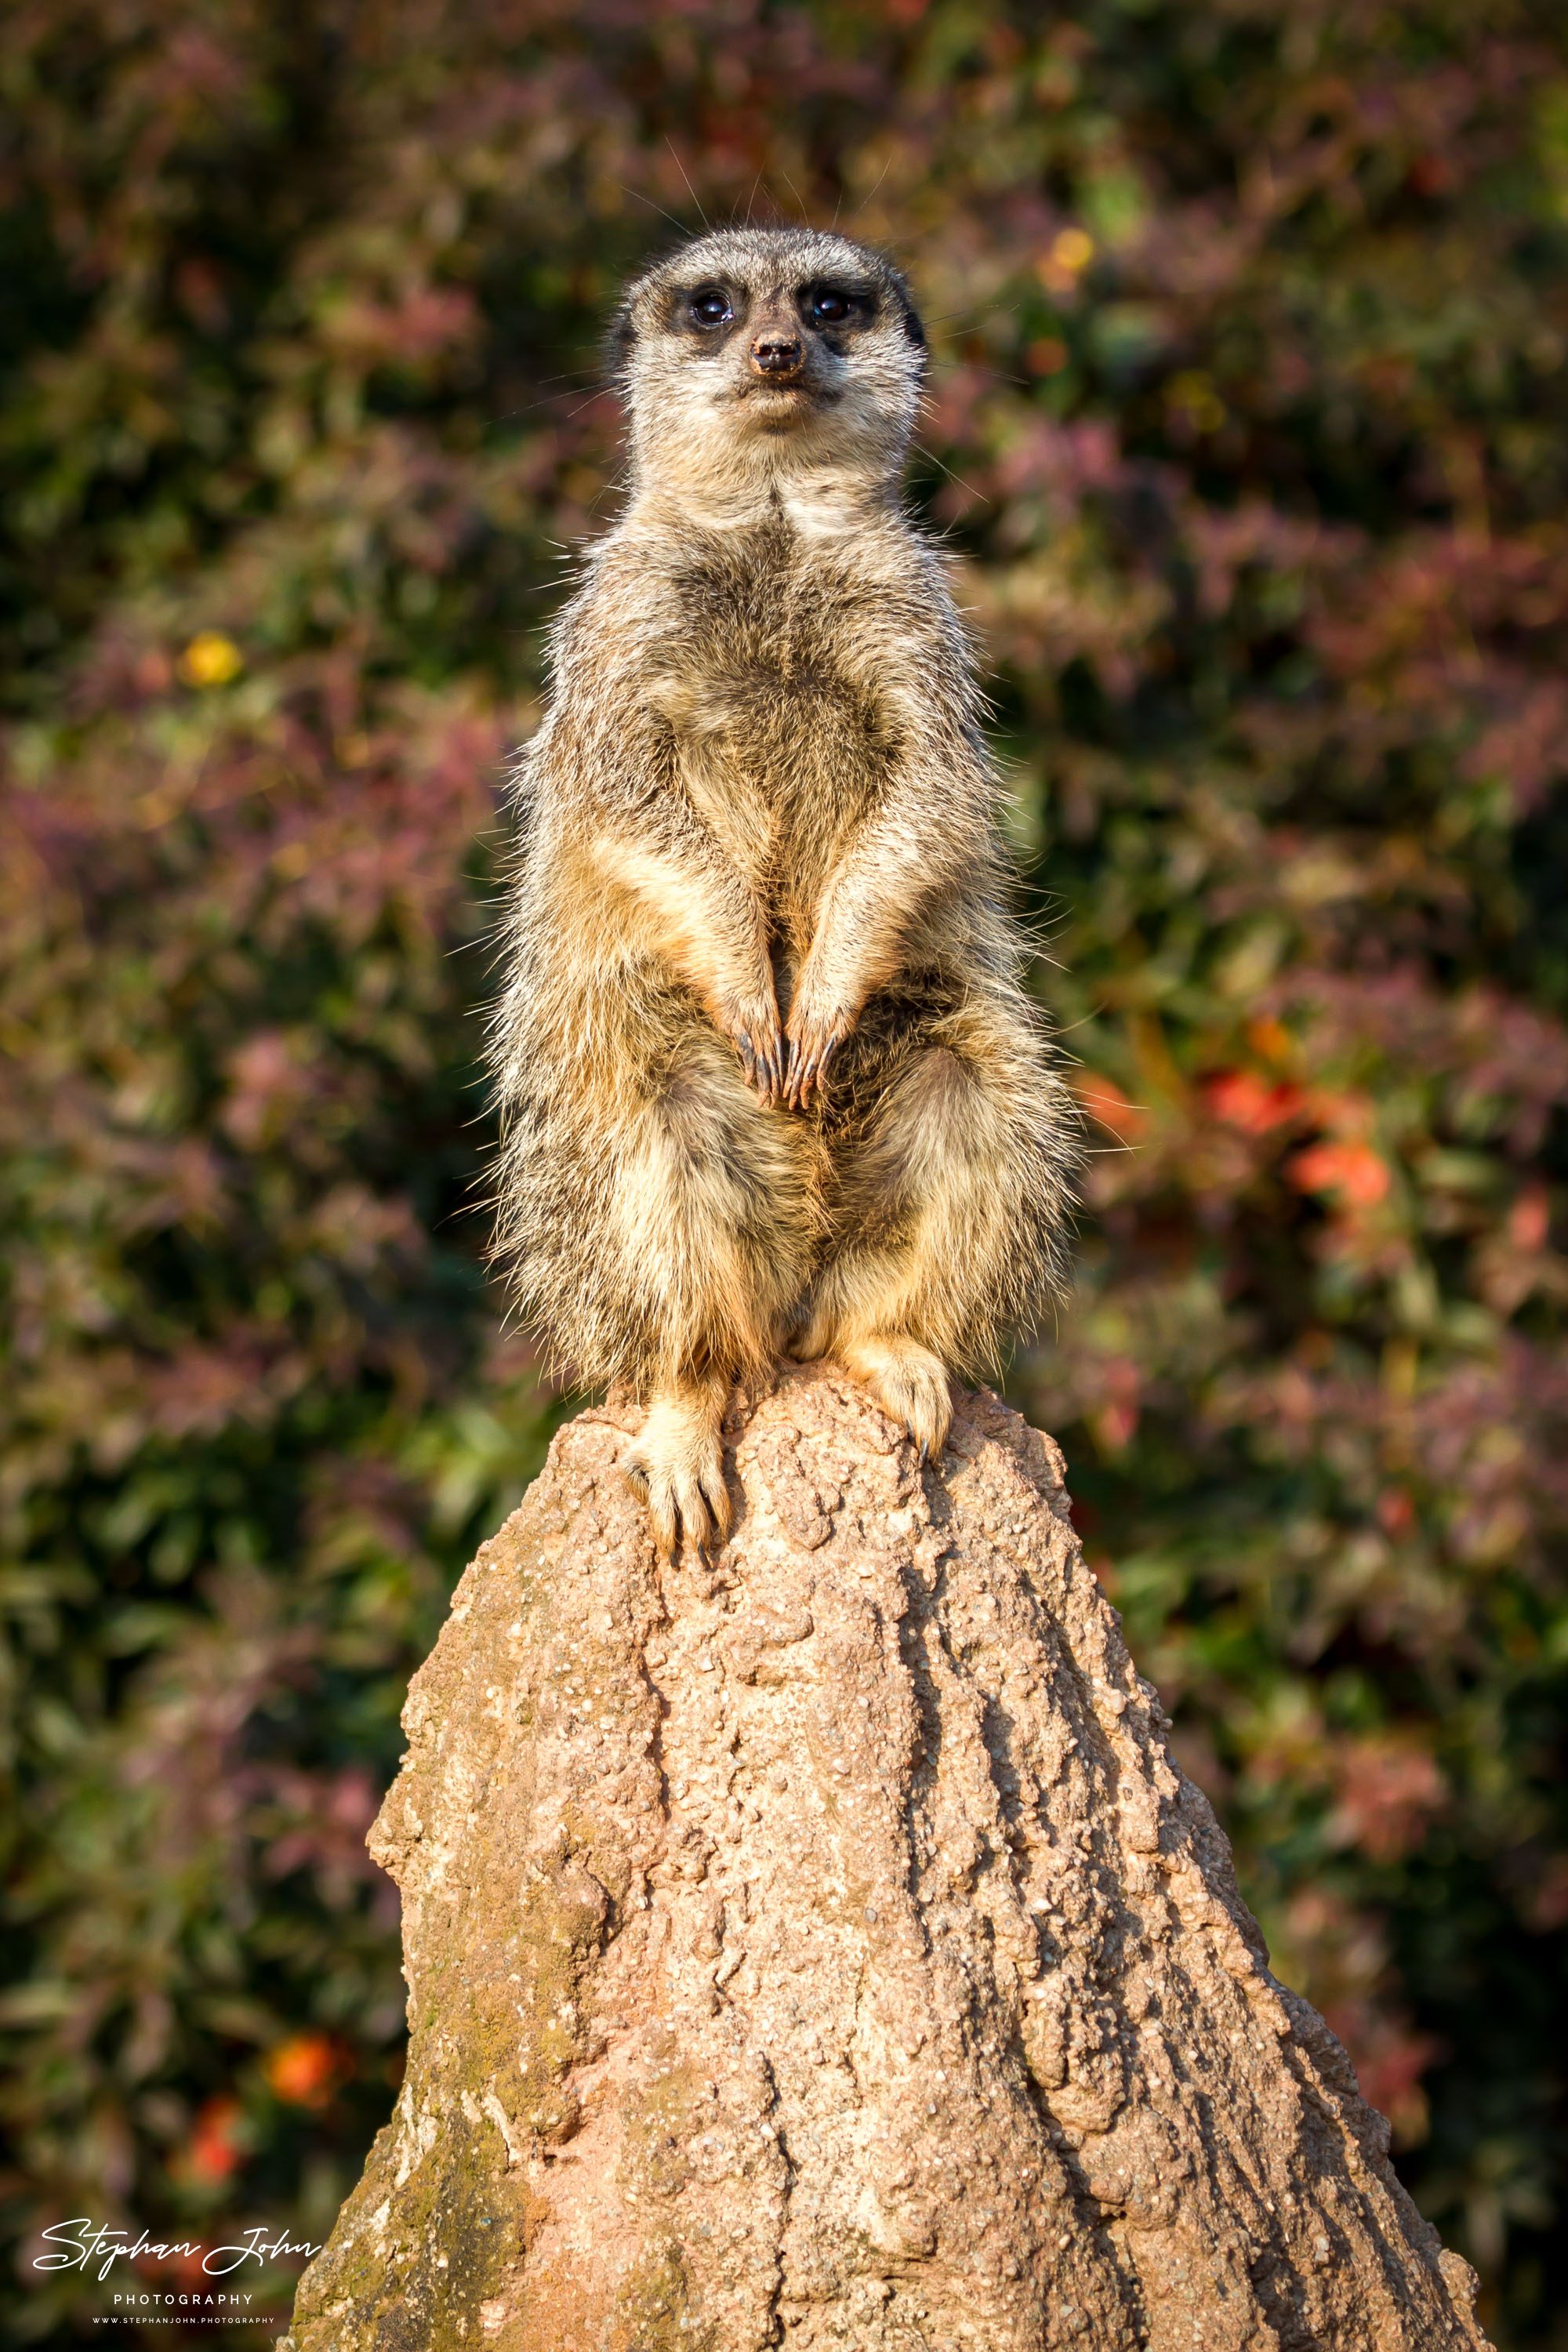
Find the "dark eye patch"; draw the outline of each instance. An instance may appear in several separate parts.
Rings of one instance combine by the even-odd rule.
[[[716,283],[694,289],[682,297],[682,306],[688,322],[701,331],[715,331],[733,324],[736,314],[735,301],[729,289]]]
[[[798,308],[807,324],[832,336],[835,331],[865,327],[872,323],[878,311],[874,292],[866,287],[832,278],[808,284],[797,297]]]

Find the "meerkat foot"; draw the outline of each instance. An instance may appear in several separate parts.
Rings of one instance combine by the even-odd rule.
[[[697,1550],[705,1550],[728,1534],[733,1513],[724,1475],[720,1425],[730,1384],[712,1380],[662,1392],[655,1397],[635,1449],[623,1472],[627,1484],[647,1507],[651,1535],[661,1556],[673,1560],[681,1537]]]
[[[947,1370],[931,1351],[911,1338],[891,1335],[874,1335],[839,1342],[836,1351],[847,1369],[863,1383],[890,1418],[902,1423],[920,1449],[922,1460],[940,1452],[952,1420],[952,1401]]]

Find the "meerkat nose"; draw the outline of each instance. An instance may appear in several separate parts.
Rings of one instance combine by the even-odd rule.
[[[787,380],[800,373],[804,359],[804,345],[799,337],[782,330],[765,329],[753,339],[749,348],[750,363],[754,373],[776,380]]]

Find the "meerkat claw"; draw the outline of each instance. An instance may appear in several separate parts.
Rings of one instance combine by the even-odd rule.
[[[807,1042],[806,1036],[788,1040],[784,1092],[790,1108],[805,1108],[815,1083],[820,1101],[827,1067],[842,1039],[842,1028],[833,1027],[816,1043]]]
[[[734,1003],[727,1000],[716,1012],[717,1024],[737,1054],[743,1084],[754,1091],[764,1107],[776,1100],[779,1092],[783,1054],[775,1008],[754,1004],[750,1014],[743,1014]]]
[[[672,1495],[645,1462],[636,1456],[622,1468],[625,1483],[647,1513],[649,1530],[658,1554],[667,1561],[674,1559],[679,1532],[679,1524]]]
[[[711,1529],[721,1546],[729,1534],[732,1520],[732,1507],[727,1486],[721,1474],[707,1472],[699,1480],[700,1492],[711,1523]]]
[[[712,1530],[709,1510],[700,1487],[695,1481],[689,1482],[682,1480],[676,1486],[674,1517],[687,1544],[700,1557],[706,1554],[710,1547]]]
[[[686,1543],[704,1558],[721,1548],[732,1520],[732,1506],[721,1470],[707,1468],[693,1475],[676,1477],[675,1506],[680,1532]],[[669,1556],[673,1558],[673,1541]]]

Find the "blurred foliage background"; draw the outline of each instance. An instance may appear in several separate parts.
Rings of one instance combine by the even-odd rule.
[[[1098,1128],[1079,1292],[1012,1391],[1066,1443],[1089,1546],[1226,1823],[1279,1964],[1346,2039],[1421,2205],[1484,2273],[1486,2323],[1507,2352],[1568,2344],[1563,2086],[1568,1261],[1562,1253],[1568,1050],[1568,24],[1552,0],[12,0],[0,23],[0,653],[3,679],[0,1532],[10,1987],[3,1998],[11,2340],[75,2342],[93,2298],[29,2268],[38,2225],[76,2214],[215,2240],[261,2218],[322,2238],[399,2077],[396,1901],[361,1842],[398,1754],[397,1707],[459,1566],[522,1489],[558,1414],[483,1273],[486,1097],[477,1061],[504,751],[532,723],[546,623],[577,546],[615,511],[616,411],[596,383],[595,341],[618,278],[700,212],[837,218],[908,261],[938,357],[914,495],[949,539],[987,656],[1026,888],[1050,941],[1041,976]]]

